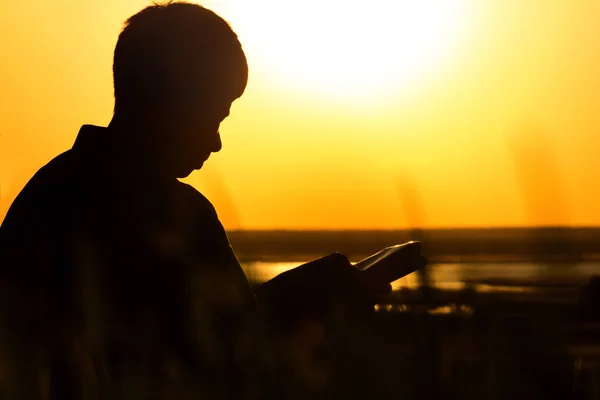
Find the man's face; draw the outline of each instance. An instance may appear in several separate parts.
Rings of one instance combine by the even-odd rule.
[[[164,165],[170,175],[180,178],[186,177],[194,170],[200,169],[211,154],[220,151],[222,144],[219,131],[220,124],[229,114],[232,102],[236,99],[232,96],[215,95],[207,97],[203,100],[191,102],[185,105],[166,110],[162,116],[161,131],[158,151],[163,159]]]

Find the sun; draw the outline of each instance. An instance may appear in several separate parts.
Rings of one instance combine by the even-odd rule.
[[[304,92],[342,99],[355,99],[370,95],[381,95],[404,88],[424,78],[435,68],[442,68],[445,60],[461,40],[469,12],[468,7],[470,0],[372,0],[360,2],[351,0],[306,0],[302,1],[284,0],[217,0],[203,4],[221,14],[230,22],[240,38],[248,56],[251,72],[269,80],[273,84]]]

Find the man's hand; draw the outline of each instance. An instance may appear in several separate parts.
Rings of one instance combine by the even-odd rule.
[[[294,377],[311,387],[325,383],[327,379],[327,360],[323,360],[323,353],[327,354],[327,344],[345,322],[371,313],[380,297],[391,294],[392,288],[389,282],[383,283],[370,279],[367,273],[353,266],[344,254],[334,253],[302,265],[284,273],[265,283],[258,289],[257,295],[268,315],[271,327],[275,329],[277,341],[281,346],[278,351]],[[425,262],[420,258],[408,260],[422,266]]]
[[[257,292],[259,299],[276,320],[279,319],[283,322],[309,316],[314,318],[328,320],[333,309],[345,308],[372,309],[380,296],[389,295],[392,290],[391,283],[381,279],[385,274],[372,274],[370,270],[364,271],[353,266],[345,255],[338,253],[334,253],[312,261],[281,274],[261,285]],[[410,263],[406,270],[415,270],[423,267],[426,263],[425,258],[415,252],[409,252],[410,257],[395,257],[400,262]],[[383,264],[376,267],[383,270],[394,266]],[[390,257],[387,264],[395,261]]]

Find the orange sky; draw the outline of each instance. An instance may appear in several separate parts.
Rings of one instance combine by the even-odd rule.
[[[375,0],[366,4],[388,19],[378,24],[376,19],[359,25],[366,35],[384,24],[391,52],[398,50],[382,85],[374,84],[365,91],[359,80],[335,82],[336,75],[311,77],[293,69],[296,62],[321,61],[323,66],[336,66],[332,55],[311,53],[311,37],[292,43],[298,54],[283,51],[269,29],[291,30],[280,35],[290,41],[300,25],[291,20],[300,16],[274,8],[279,17],[263,13],[267,8],[241,9],[242,0],[214,0],[205,3],[228,19],[239,34],[249,58],[251,74],[247,92],[233,107],[231,117],[222,125],[223,150],[208,161],[204,169],[186,179],[212,200],[227,228],[400,228],[416,224],[427,227],[572,224],[577,225],[600,225],[600,156],[600,23],[600,3],[591,1],[537,0],[455,0],[464,6],[451,17],[447,31],[433,29],[450,11],[411,18],[410,9],[403,9],[405,17],[385,11],[391,1]],[[0,88],[0,220],[19,189],[40,166],[71,145],[81,124],[108,124],[113,106],[111,73],[112,53],[122,21],[148,3],[141,0],[41,0],[37,2],[0,2]],[[325,22],[306,22],[323,40],[335,32],[337,41],[356,43],[338,15],[347,15],[348,8],[324,7]],[[430,46],[429,59],[406,39],[407,35]],[[300,15],[311,19],[328,0],[313,3],[315,12]],[[434,45],[452,35],[453,41],[440,49]],[[252,4],[269,5],[268,0],[257,0]],[[372,49],[367,41],[361,50]],[[402,69],[413,62],[413,69]]]

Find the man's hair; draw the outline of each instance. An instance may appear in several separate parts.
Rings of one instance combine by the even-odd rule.
[[[178,1],[151,5],[129,18],[119,36],[115,50],[113,68],[115,111],[134,112],[145,112],[166,106],[198,100],[198,96],[209,96],[221,92],[233,98],[240,97],[246,86],[248,75],[248,68],[245,56],[237,36],[226,21],[212,11],[199,5]]]

